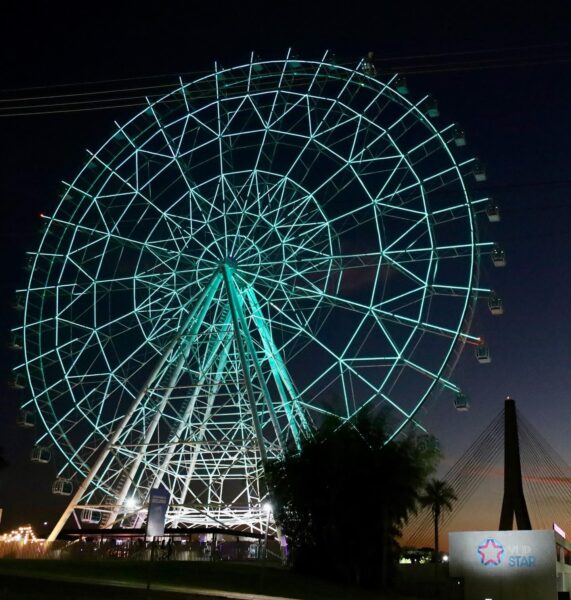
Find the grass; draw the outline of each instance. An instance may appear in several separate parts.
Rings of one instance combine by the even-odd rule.
[[[198,588],[293,598],[304,600],[374,600],[401,600],[402,596],[374,593],[352,587],[336,585],[330,582],[293,573],[281,567],[270,564],[264,569],[260,564],[231,562],[189,562],[168,561],[151,563],[139,561],[117,560],[88,561],[1,559],[0,564],[0,575],[23,577],[27,579],[44,579],[107,584],[111,582],[117,582],[139,586],[145,586],[150,577],[151,587],[164,586],[171,588]]]

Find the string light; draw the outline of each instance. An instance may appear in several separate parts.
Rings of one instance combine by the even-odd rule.
[[[38,539],[30,525],[21,526],[11,531],[11,532],[0,535],[0,543],[12,543],[17,542],[24,545],[28,544],[43,543],[43,540]]]

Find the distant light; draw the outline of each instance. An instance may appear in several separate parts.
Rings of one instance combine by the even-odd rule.
[[[553,523],[553,530],[565,539],[566,538],[566,534],[564,530],[555,523]]]
[[[270,513],[272,512],[272,506],[270,502],[265,502],[262,507],[265,512],[269,514]]]
[[[0,542],[5,543],[17,542],[22,544],[35,543],[42,543],[44,540],[38,540],[35,535],[30,525],[25,526],[21,526],[9,533],[4,534],[0,536]]]
[[[442,561],[444,562],[448,562],[449,560],[449,556],[446,554],[445,553],[442,557]]]
[[[48,524],[47,520],[46,522],[45,520],[43,523],[44,526],[47,526]]]

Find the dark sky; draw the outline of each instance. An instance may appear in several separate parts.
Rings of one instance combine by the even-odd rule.
[[[382,9],[384,4],[348,3],[340,13],[333,3],[238,3],[226,10],[221,3],[162,2],[147,8],[138,2],[84,4],[9,2],[3,6],[0,36],[2,63],[0,102],[1,177],[0,182],[2,278],[0,300],[2,335],[6,340],[18,317],[10,308],[13,292],[23,281],[24,252],[35,248],[39,212],[54,210],[61,181],[72,178],[82,163],[85,148],[98,148],[108,136],[113,122],[127,119],[134,108],[33,116],[9,116],[17,98],[60,93],[60,84],[77,84],[74,90],[92,89],[82,83],[136,77],[128,85],[170,81],[169,77],[145,80],[139,78],[208,70],[216,59],[225,67],[247,60],[252,49],[264,56],[280,58],[291,45],[302,57],[317,58],[329,47],[345,60],[357,59],[374,49],[382,69],[406,68],[412,95],[420,96],[430,91],[439,99],[442,124],[458,120],[466,129],[470,145],[488,167],[488,181],[480,188],[494,195],[502,207],[502,223],[485,231],[507,251],[508,267],[500,271],[484,260],[481,279],[501,295],[507,308],[503,317],[491,317],[482,302],[475,319],[473,333],[486,337],[494,357],[491,365],[479,365],[468,348],[454,376],[471,397],[473,407],[469,413],[456,413],[447,399],[430,406],[423,418],[442,443],[448,466],[499,411],[506,393],[516,398],[520,409],[571,463],[571,319],[571,236],[570,177],[571,35],[569,2],[538,2],[533,9],[514,2],[398,3],[398,8]],[[33,435],[14,426],[19,396],[4,386],[1,392],[0,442],[10,466],[0,474],[0,505],[5,511],[0,529],[26,521],[52,520],[57,509],[49,490],[55,467],[28,464]],[[3,346],[1,350],[3,380],[8,378],[13,358]]]

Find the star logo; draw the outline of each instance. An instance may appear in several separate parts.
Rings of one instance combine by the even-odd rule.
[[[492,538],[488,538],[478,546],[477,551],[479,555],[482,565],[487,566],[498,566],[503,558],[504,552],[504,548],[500,542]]]

